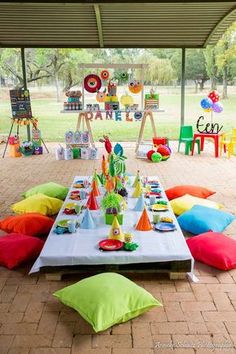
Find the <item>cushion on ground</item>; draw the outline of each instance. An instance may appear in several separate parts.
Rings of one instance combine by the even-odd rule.
[[[44,241],[35,237],[14,233],[9,234],[0,238],[0,264],[10,269],[14,268],[25,262],[36,259],[41,251],[44,244]]]
[[[178,185],[176,186],[165,190],[166,195],[169,201],[170,200],[175,199],[187,194],[190,195],[201,198],[207,198],[212,195],[216,193],[215,192],[208,189],[200,186],[188,185]]]
[[[63,200],[66,198],[69,188],[63,186],[59,184],[53,182],[49,182],[44,184],[38,185],[30,189],[21,195],[26,198],[36,194],[41,193],[45,195]]]
[[[212,232],[208,232],[189,239],[186,241],[194,259],[219,269],[224,270],[228,270],[236,268],[236,241],[220,233]]]
[[[223,206],[213,201],[208,200],[201,198],[195,197],[187,194],[183,196],[172,200],[171,199],[170,203],[174,213],[177,215],[180,215],[186,211],[191,209],[194,205],[201,205],[212,208],[218,209]]]
[[[200,234],[208,231],[221,232],[235,219],[235,216],[227,212],[211,208],[205,207],[206,206],[195,205],[192,209],[184,213],[177,218],[177,220],[181,228],[193,234]]]
[[[58,213],[63,203],[60,199],[54,198],[49,197],[43,194],[39,193],[25,199],[17,203],[13,204],[11,208],[14,212],[18,214],[31,213],[39,213],[45,215],[54,215]]]
[[[13,232],[18,233],[22,233],[31,236],[47,236],[53,226],[54,220],[48,217],[41,214],[35,213],[27,213],[22,215],[10,216],[4,219],[0,220],[0,229],[8,233]]]
[[[156,306],[162,306],[152,295],[142,288],[120,274],[112,273],[103,273],[82,280],[73,285],[67,287],[54,293],[53,295],[59,298],[62,303],[73,308],[87,321],[91,324],[95,332],[103,331],[112,326],[119,323],[125,322],[135,317]]]

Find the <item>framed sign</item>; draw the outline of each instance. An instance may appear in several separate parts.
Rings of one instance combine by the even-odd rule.
[[[21,89],[17,89],[13,90],[10,90],[10,97],[11,103],[12,115],[13,119],[33,118],[32,117],[32,115],[30,97],[29,90]]]

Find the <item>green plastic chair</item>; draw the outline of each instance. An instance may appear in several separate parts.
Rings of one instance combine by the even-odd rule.
[[[192,126],[181,126],[180,131],[179,140],[178,151],[179,153],[181,143],[184,143],[185,145],[185,155],[189,155],[190,150],[192,150],[193,136],[193,130]],[[198,154],[200,154],[200,139],[196,139],[196,142],[198,146]]]

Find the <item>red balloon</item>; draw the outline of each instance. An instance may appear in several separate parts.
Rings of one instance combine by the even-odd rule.
[[[150,161],[151,159],[152,154],[156,152],[155,150],[150,150],[149,152],[148,150],[147,157]]]
[[[218,102],[220,97],[218,91],[214,90],[210,92],[208,96],[213,102],[213,103]]]

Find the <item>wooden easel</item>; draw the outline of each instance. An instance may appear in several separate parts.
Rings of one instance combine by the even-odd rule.
[[[144,113],[141,124],[138,138],[136,146],[135,152],[137,152],[139,147],[140,143],[142,143],[143,135],[146,122],[148,116],[150,118],[153,132],[153,137],[157,137],[156,129],[153,115],[153,111],[149,110],[145,110]]]
[[[88,131],[91,144],[93,148],[95,148],[95,144],[92,132],[92,129],[90,123],[90,119],[87,118],[87,112],[80,112],[78,118],[76,128],[77,131],[79,131],[81,127],[81,123],[83,131],[85,126],[86,126]]]

